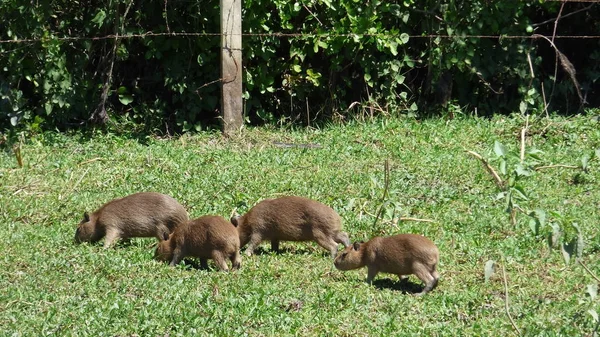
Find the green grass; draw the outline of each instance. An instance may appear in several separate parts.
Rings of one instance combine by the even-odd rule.
[[[489,174],[464,150],[472,150],[491,158],[495,139],[504,143],[512,153],[519,153],[522,119],[501,117],[491,119],[426,120],[394,119],[330,126],[311,130],[247,128],[241,138],[225,139],[212,132],[171,139],[131,139],[104,134],[39,134],[21,147],[25,166],[18,169],[11,151],[0,153],[0,335],[5,336],[166,336],[216,335],[225,336],[367,336],[419,335],[428,336],[499,336],[516,334],[505,311],[505,292],[501,269],[486,283],[484,279],[484,262],[493,259],[506,269],[510,313],[524,335],[555,336],[591,335],[598,327],[588,309],[600,312],[599,299],[587,295],[587,285],[598,283],[577,263],[565,264],[559,250],[550,250],[543,235],[533,235],[526,216],[519,213],[516,225],[511,225],[503,201],[494,199],[499,192]],[[366,269],[346,272],[335,270],[326,252],[313,243],[282,243],[282,254],[271,253],[265,243],[261,254],[243,258],[241,271],[230,273],[194,270],[182,265],[175,268],[153,261],[154,239],[137,239],[106,251],[100,245],[73,244],[74,231],[84,211],[93,211],[108,200],[140,191],[159,191],[176,197],[194,218],[210,213],[228,217],[235,208],[242,214],[261,199],[288,194],[306,196],[328,204],[339,212],[352,241],[399,233],[421,233],[432,239],[440,248],[440,286],[420,299],[404,292],[394,276],[379,274],[373,287],[365,284]],[[599,159],[590,160],[590,170],[556,168],[539,171],[522,181],[530,199],[519,203],[523,208],[560,212],[566,221],[580,224],[586,244],[581,261],[595,274],[600,276],[600,218]],[[600,148],[600,125],[588,116],[535,121],[527,137],[527,148],[543,149],[543,164],[579,165],[583,155]],[[384,160],[390,163],[390,186],[383,219],[374,223],[384,189]],[[272,142],[319,143],[321,148],[278,148]],[[436,222],[394,221],[399,217],[430,219]],[[420,282],[412,276],[413,289],[420,290]]]

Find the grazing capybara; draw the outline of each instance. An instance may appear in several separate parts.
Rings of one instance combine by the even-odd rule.
[[[239,268],[241,264],[241,258],[239,252],[240,246],[239,237],[236,229],[231,223],[221,216],[206,215],[194,220],[176,228],[170,236],[168,240],[160,242],[155,253],[155,259],[162,261],[170,261],[170,266],[175,266],[185,257],[196,257],[200,259],[203,267],[207,269],[207,259],[213,259],[216,265],[223,271],[228,271],[226,259],[230,259],[232,264],[232,269],[235,270]]]
[[[332,259],[336,256],[339,242],[347,247],[350,243],[347,233],[341,231],[341,218],[332,208],[314,200],[295,196],[286,196],[281,198],[263,200],[248,211],[245,215],[232,217],[231,221],[238,229],[241,247],[247,244],[246,255],[252,255],[254,249],[264,240],[270,240],[272,249],[277,252],[280,241],[315,241],[321,246],[330,252]]]
[[[334,262],[335,267],[340,270],[350,270],[367,266],[368,270],[367,282],[370,283],[379,272],[397,274],[402,281],[403,276],[413,274],[425,283],[425,288],[417,295],[422,295],[430,291],[437,286],[439,275],[436,270],[439,259],[439,251],[433,242],[424,236],[413,234],[400,234],[388,237],[376,237],[365,243],[357,242],[347,248],[338,255]]]
[[[80,223],[75,234],[76,243],[87,242],[97,242],[105,236],[104,247],[108,249],[117,239],[127,239],[133,237],[156,237],[159,241],[168,239],[170,233],[178,226],[185,223],[189,220],[188,215],[184,207],[173,198],[164,194],[152,192],[141,192],[108,202],[91,214],[84,213],[84,218]]]

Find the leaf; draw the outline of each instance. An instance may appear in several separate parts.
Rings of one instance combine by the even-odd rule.
[[[508,174],[507,173],[507,169],[506,167],[507,165],[506,160],[502,159],[500,163],[499,169],[501,174],[504,175]]]
[[[546,224],[546,220],[547,216],[545,211],[541,209],[537,209],[534,211],[536,219],[538,220],[541,226],[545,226]]]
[[[519,111],[520,109],[521,114],[525,114],[525,113],[527,110],[527,102],[523,101],[521,101],[519,107]]]
[[[591,315],[595,323],[596,321],[596,324],[599,320],[599,317],[597,312],[593,309],[589,309],[587,312]]]
[[[400,40],[402,44],[404,44],[408,43],[408,42],[410,38],[409,34],[405,33],[402,33],[400,36]]]
[[[119,101],[124,105],[128,105],[133,102],[133,96],[128,94],[120,94],[119,97]]]
[[[598,284],[591,284],[587,285],[587,292],[590,296],[592,301],[597,297],[598,289]],[[597,318],[596,319],[597,321]]]
[[[566,264],[569,264],[572,256],[575,251],[577,242],[576,239],[574,239],[567,243],[563,243],[561,246],[561,252],[565,261]]]
[[[515,173],[519,176],[529,176],[533,173],[532,172],[526,169],[522,164],[518,164],[515,169]]]
[[[521,185],[516,185],[511,189],[515,192],[517,197],[522,200],[528,200],[528,198],[524,189]]]
[[[560,226],[556,223],[551,223],[550,225],[552,229],[552,231],[549,236],[549,244],[550,248],[552,248],[556,247],[561,236],[561,231]]]
[[[97,24],[99,26],[97,27],[102,27],[104,21],[106,17],[106,13],[102,8],[95,16],[91,21]]]
[[[495,273],[496,264],[495,261],[491,260],[489,260],[485,263],[484,268],[485,282],[487,283],[492,275]]]
[[[494,147],[494,151],[498,157],[503,157],[505,156],[507,152],[506,148],[503,144],[498,141],[495,141]]]
[[[600,158],[600,149],[595,149],[595,156],[596,158]]]
[[[581,162],[582,166],[581,166],[584,171],[587,171],[589,167],[589,165],[588,164],[591,157],[589,154],[584,154],[581,159]]]
[[[539,221],[536,221],[538,220],[534,218],[530,218],[529,223],[530,229],[532,230],[533,234],[537,236],[539,234],[540,224],[539,226]]]

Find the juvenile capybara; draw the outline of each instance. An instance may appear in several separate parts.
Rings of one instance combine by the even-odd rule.
[[[177,227],[168,240],[160,242],[155,253],[155,259],[162,261],[170,261],[170,266],[175,266],[185,257],[196,257],[200,259],[203,267],[207,268],[207,259],[213,259],[216,265],[223,271],[228,271],[226,259],[230,259],[232,264],[232,269],[235,270],[239,268],[241,264],[241,258],[239,252],[240,247],[238,234],[236,229],[231,223],[221,216],[217,216],[207,215],[191,221],[181,226]]]
[[[379,272],[397,274],[402,281],[403,276],[414,274],[425,283],[425,288],[417,295],[422,295],[430,291],[437,286],[439,275],[436,270],[439,259],[439,251],[433,242],[424,236],[413,234],[400,234],[388,237],[376,237],[365,243],[357,242],[347,248],[338,255],[334,262],[335,267],[340,270],[350,270],[367,266],[368,270],[367,282],[370,283]]]
[[[168,239],[170,233],[178,226],[188,221],[188,215],[184,207],[173,198],[164,194],[152,192],[141,192],[108,202],[91,214],[84,213],[84,218],[80,223],[75,234],[76,243],[85,242],[97,242],[105,236],[104,247],[108,249],[117,239],[127,239],[133,237],[156,237],[159,241]]]
[[[246,255],[252,255],[254,249],[264,240],[270,240],[272,249],[277,252],[280,241],[315,241],[321,246],[330,252],[332,259],[336,256],[339,242],[347,247],[350,243],[347,233],[341,231],[341,218],[332,208],[314,200],[295,196],[286,196],[281,198],[263,200],[249,210],[245,215],[233,217],[231,221],[238,229],[241,247],[247,244]]]

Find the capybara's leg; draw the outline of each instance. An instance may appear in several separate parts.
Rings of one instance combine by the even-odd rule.
[[[317,244],[329,251],[332,259],[335,259],[337,254],[338,249],[338,245],[334,240],[333,238],[326,236],[323,234],[319,233],[315,233],[315,240]]]
[[[245,251],[245,253],[247,256],[251,256],[252,255],[255,248],[257,246],[261,243],[262,239],[262,236],[258,234],[252,234],[251,237],[247,247]]]
[[[207,270],[208,268],[208,260],[205,258],[200,258],[200,263],[201,269]]]
[[[172,259],[170,263],[170,266],[175,266],[180,263],[184,256],[182,250],[178,247],[173,250],[173,255]]]
[[[271,240],[271,250],[275,252],[278,252],[279,250],[279,241],[277,240]]]
[[[345,248],[349,246],[350,244],[350,242],[348,234],[345,232],[340,232],[342,231],[335,233],[335,237],[334,240],[338,243],[343,244]]]
[[[376,267],[372,266],[368,266],[368,273],[366,281],[367,283],[372,284],[373,280],[378,273],[379,271]]]
[[[417,264],[413,266],[413,271],[416,276],[425,283],[425,288],[419,293],[415,295],[421,296],[432,290],[437,284],[437,280],[432,274],[428,267],[422,264]]]
[[[236,270],[240,268],[241,264],[241,255],[239,254],[239,250],[234,250],[236,251],[232,254],[231,254],[230,258],[232,265],[232,270]]]
[[[106,232],[104,244],[104,248],[108,248],[112,246],[114,242],[120,238],[121,232],[116,229],[112,229],[112,228],[106,231]]]
[[[227,265],[226,260],[224,254],[220,251],[216,251],[216,250],[211,253],[212,259],[213,259],[215,263],[221,271],[228,271],[229,269]]]

